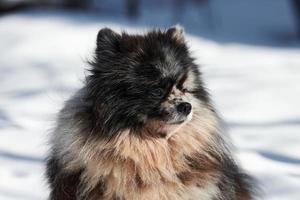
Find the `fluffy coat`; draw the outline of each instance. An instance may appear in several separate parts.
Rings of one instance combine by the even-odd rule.
[[[251,190],[251,179],[238,167],[220,133],[218,116],[211,104],[209,96],[202,82],[199,68],[194,62],[190,55],[185,42],[182,28],[173,27],[165,31],[155,30],[144,35],[129,35],[125,33],[118,34],[107,28],[99,31],[97,38],[97,45],[94,61],[90,62],[90,74],[87,78],[85,86],[76,93],[65,105],[59,114],[56,127],[53,132],[51,140],[51,149],[47,163],[47,176],[50,187],[50,200],[180,200],[249,200],[253,198]],[[175,107],[182,102],[188,102],[192,107],[190,113],[185,116],[178,114]]]

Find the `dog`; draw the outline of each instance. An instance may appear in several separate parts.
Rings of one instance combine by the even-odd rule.
[[[248,200],[253,199],[252,180],[236,163],[220,131],[220,120],[211,102],[210,97],[203,82],[201,73],[193,58],[185,41],[184,32],[181,27],[176,26],[163,30],[157,29],[142,35],[132,35],[124,32],[120,34],[108,28],[103,28],[98,32],[94,57],[89,63],[89,71],[84,86],[68,101],[58,115],[57,124],[52,133],[50,142],[51,148],[47,161],[46,174],[50,189],[50,200]]]

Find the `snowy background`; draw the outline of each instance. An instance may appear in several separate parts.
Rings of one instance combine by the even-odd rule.
[[[217,108],[227,124],[229,133],[237,149],[237,156],[243,167],[259,180],[264,192],[264,200],[300,200],[300,50],[300,43],[296,36],[296,24],[290,3],[286,0],[234,0],[222,1],[212,0],[209,5],[197,6],[190,2],[180,16],[175,16],[169,0],[162,3],[156,0],[141,5],[140,16],[134,20],[126,18],[119,9],[119,4],[112,5],[106,0],[106,5],[117,9],[103,9],[99,12],[95,10],[90,12],[39,8],[14,12],[0,16],[0,200],[39,200],[46,199],[48,191],[43,175],[44,171],[44,160],[47,150],[47,135],[54,122],[55,115],[67,98],[83,84],[85,62],[93,52],[97,31],[103,27],[109,27],[118,31],[124,30],[141,33],[152,27],[167,27],[178,22],[185,27],[188,43],[202,68],[206,82]]]

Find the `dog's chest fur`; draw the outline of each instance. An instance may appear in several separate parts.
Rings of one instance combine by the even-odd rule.
[[[88,145],[83,146],[78,155],[84,162],[85,169],[82,173],[83,190],[83,194],[91,199],[124,199],[137,200],[150,199],[154,200],[163,199],[211,199],[217,195],[219,190],[216,185],[219,179],[218,162],[218,157],[217,153],[209,143],[211,139],[208,135],[202,135],[193,131],[193,126],[187,126],[186,129],[168,139],[163,138],[146,140],[135,137],[129,136],[129,133],[124,133],[116,140],[112,142],[97,144],[97,142],[92,142]],[[210,150],[203,150],[207,148]]]

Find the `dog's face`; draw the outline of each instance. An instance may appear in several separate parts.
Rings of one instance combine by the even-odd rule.
[[[137,132],[145,127],[152,132],[159,132],[165,135],[192,119],[193,115],[193,111],[198,105],[199,101],[205,102],[208,101],[208,96],[202,85],[199,72],[197,66],[194,64],[184,40],[182,29],[175,27],[164,32],[158,31],[154,31],[142,36],[138,35],[118,34],[109,29],[103,29],[99,31],[97,39],[96,60],[93,62],[92,75],[88,78],[87,87],[94,100],[95,121],[102,127],[103,131],[113,133],[117,132],[123,129],[131,129]]]

